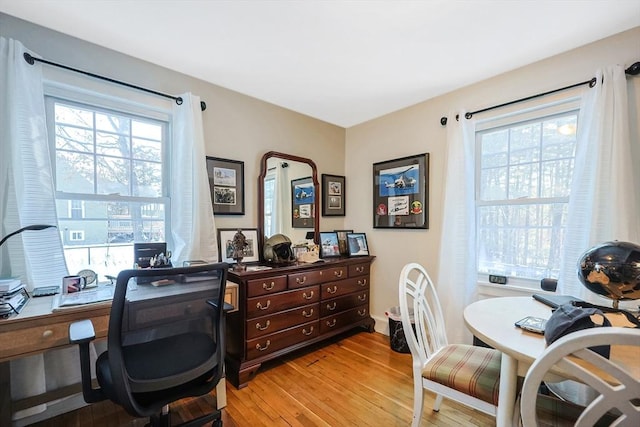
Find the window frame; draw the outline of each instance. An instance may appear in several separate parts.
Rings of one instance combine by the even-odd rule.
[[[488,206],[511,206],[526,205],[537,206],[554,203],[569,203],[571,195],[563,197],[539,197],[535,199],[512,199],[484,200],[480,198],[481,194],[482,154],[481,139],[483,134],[502,129],[507,129],[536,122],[542,122],[551,118],[567,115],[575,115],[577,124],[580,114],[580,95],[568,94],[551,100],[532,102],[524,106],[520,105],[509,109],[506,113],[485,118],[476,122],[475,137],[474,191],[476,227],[475,232],[476,248],[480,248],[480,208]],[[530,278],[511,276],[507,275],[508,279],[507,287],[519,289],[539,289],[540,278]],[[488,284],[490,273],[480,272],[480,251],[476,250],[477,281],[481,284]],[[536,163],[540,165],[543,160],[539,158]]]

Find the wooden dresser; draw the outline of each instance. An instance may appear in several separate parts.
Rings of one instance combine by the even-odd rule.
[[[330,259],[322,263],[294,265],[259,271],[229,271],[228,280],[238,284],[238,310],[227,314],[227,350],[226,377],[236,388],[243,388],[254,377],[262,363],[356,327],[362,327],[373,333],[374,321],[369,314],[370,280],[370,267],[374,257],[362,257]]]

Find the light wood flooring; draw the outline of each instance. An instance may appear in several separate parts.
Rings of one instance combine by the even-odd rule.
[[[412,414],[412,395],[411,355],[394,352],[390,349],[388,336],[377,333],[359,332],[345,335],[264,365],[247,387],[239,390],[227,383],[227,406],[223,411],[224,427],[323,426],[389,427],[410,425]],[[144,420],[132,418],[111,402],[102,402],[32,425],[39,427],[67,427],[144,426]],[[447,400],[443,404],[439,412],[432,412],[433,394],[426,394],[422,426],[495,426],[494,418]],[[174,422],[182,422],[202,414],[215,404],[214,396],[186,399],[171,406]]]

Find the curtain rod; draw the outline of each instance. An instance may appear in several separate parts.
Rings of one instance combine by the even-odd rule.
[[[596,77],[592,78],[592,79],[557,89],[519,99],[501,104],[470,112],[465,113],[465,118],[470,119],[475,114],[488,111],[533,99],[577,87],[588,84],[590,88],[594,87],[596,83]],[[636,62],[625,70],[626,74],[634,76],[640,74],[640,62]],[[447,123],[448,119],[446,116],[440,118],[440,124],[444,127]],[[459,115],[456,115],[456,120],[459,120]]]
[[[36,61],[46,64],[92,77],[138,90],[174,100],[178,105],[182,105],[183,101],[182,97],[177,97],[163,93],[138,86],[89,72],[70,67],[65,65],[34,57],[28,53],[24,52],[23,56],[26,62],[33,66]],[[206,103],[201,100],[200,105],[202,111],[206,110]]]

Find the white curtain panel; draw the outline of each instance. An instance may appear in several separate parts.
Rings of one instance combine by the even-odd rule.
[[[0,38],[0,97],[0,125],[2,140],[0,147],[0,199],[2,203],[2,236],[27,225],[40,224],[57,225],[54,191],[47,135],[41,67],[38,63],[29,66],[23,58],[24,46],[18,41]],[[38,231],[28,231],[7,241],[10,251],[3,255],[3,270],[20,277],[27,282],[29,287],[48,285],[60,285],[62,277],[68,274],[64,258],[61,240],[57,228]],[[11,393],[14,400],[38,394],[62,386],[76,383],[80,380],[77,349],[70,348],[11,361]],[[39,405],[14,414],[15,419],[45,411],[48,405]]]
[[[200,98],[190,93],[181,94],[183,105],[174,104],[173,113],[171,163],[171,225],[173,245],[172,259],[175,266],[181,266],[185,260],[202,260],[215,263],[218,259],[217,239],[207,170]]]
[[[37,224],[57,225],[57,221],[51,164],[48,144],[41,69],[40,64],[30,65],[23,59],[24,47],[19,41],[0,38],[1,91],[0,130],[2,136],[0,168],[0,200],[2,204],[2,229],[0,235],[5,235],[22,227]],[[31,290],[34,286],[60,285],[60,278],[68,274],[59,232],[54,228],[37,231],[27,231],[8,240],[1,250],[2,273],[21,277]]]
[[[577,264],[582,254],[591,247],[604,242],[616,240],[640,243],[640,213],[638,195],[640,183],[634,182],[629,123],[629,112],[626,77],[623,66],[615,65],[596,72],[596,86],[586,91],[583,97],[578,123],[576,155],[568,214],[568,222],[558,286],[561,293],[570,294],[603,305],[603,300],[595,300],[596,296],[580,284],[577,277]]]
[[[446,308],[444,312],[448,340],[452,343],[470,343],[473,337],[464,324],[463,309],[476,299],[477,289],[475,203],[474,199],[475,159],[475,119],[464,119],[465,111],[459,112],[460,121],[454,120],[455,114],[450,114],[447,129],[447,152],[443,222],[440,249],[440,259],[438,280],[436,286],[441,305]]]
[[[289,167],[283,167],[283,162],[278,162],[276,169],[276,176],[274,196],[274,206],[272,212],[273,219],[272,222],[272,226],[274,229],[270,236],[279,233],[281,233],[288,228],[289,213],[280,207],[291,205],[290,196],[291,189],[289,175]]]

